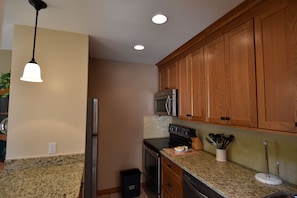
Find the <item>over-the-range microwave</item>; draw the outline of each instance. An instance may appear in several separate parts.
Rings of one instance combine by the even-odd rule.
[[[178,116],[178,90],[176,89],[166,89],[156,93],[154,99],[155,110],[155,114],[160,115],[174,116]]]

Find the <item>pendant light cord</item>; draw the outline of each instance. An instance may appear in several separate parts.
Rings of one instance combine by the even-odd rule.
[[[31,63],[32,62],[36,63],[35,62],[35,47],[36,41],[37,27],[38,15],[38,11],[40,10],[36,9],[36,18],[35,25],[34,36],[33,47],[33,51]]]

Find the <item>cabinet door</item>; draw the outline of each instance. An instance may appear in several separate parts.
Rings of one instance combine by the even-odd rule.
[[[179,88],[178,92],[179,102],[179,117],[182,119],[190,119],[191,117],[191,77],[190,79],[191,72],[191,68],[189,63],[188,62],[188,57],[186,57],[178,61],[179,71]]]
[[[168,68],[168,88],[177,89],[178,89],[178,65],[175,63],[171,65]]]
[[[162,198],[172,198],[168,192],[167,193],[166,188],[162,188],[161,195]]]
[[[166,197],[179,198],[183,197],[183,187],[182,182],[183,170],[178,166],[170,160],[163,156],[161,157],[162,163],[162,180],[161,178],[162,186],[162,194],[164,198]]]
[[[167,68],[163,68],[159,70],[159,90],[163,90],[167,88],[168,88],[168,72]]]
[[[226,117],[229,124],[241,126],[253,127],[257,127],[257,115],[256,92],[255,67],[254,48],[254,43],[253,22],[249,21],[225,34],[225,55],[226,77],[226,110],[227,108]]]
[[[192,102],[192,120],[205,121],[205,96],[204,91],[205,83],[205,76],[203,48],[201,48],[190,54],[191,75],[191,82],[192,88],[191,92]]]
[[[221,36],[217,39],[207,44],[204,48],[204,58],[206,74],[206,102],[207,106],[206,115],[206,121],[217,123],[224,123],[221,118],[227,117],[225,115],[226,110],[225,107],[225,73],[224,42],[224,37]]]
[[[274,1],[272,4],[270,9],[255,18],[256,57],[257,73],[257,86],[258,104],[259,128],[295,132],[297,132],[296,122],[297,120],[297,51],[297,0],[289,0],[287,1]]]

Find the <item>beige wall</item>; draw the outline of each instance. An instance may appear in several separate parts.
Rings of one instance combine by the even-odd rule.
[[[120,187],[120,171],[125,169],[134,168],[142,169],[142,143],[144,135],[144,115],[153,114],[153,95],[158,89],[158,73],[157,68],[153,65],[149,65],[141,64],[99,60],[91,59],[89,70],[89,96],[93,97],[95,96],[99,98],[100,102],[99,127],[99,163],[98,168],[99,190]]]
[[[43,29],[38,29],[35,58],[41,67],[43,83],[33,83],[20,81],[25,64],[32,58],[32,49],[34,28],[30,27],[16,25],[14,31],[14,39],[12,55],[10,100],[9,111],[8,137],[7,150],[7,159],[11,159],[42,156],[48,156],[48,143],[53,142],[57,142],[57,155],[65,154],[84,153],[85,139],[86,108],[87,94],[88,60],[88,36],[80,34]]]
[[[249,168],[262,172],[266,172],[266,165],[263,142],[268,140],[268,148],[270,169],[271,173],[276,174],[276,162],[280,161],[280,176],[286,181],[297,184],[297,157],[296,153],[297,149],[297,136],[292,136],[282,135],[240,128],[236,128],[224,126],[195,122],[184,121],[174,118],[173,121],[174,123],[195,128],[197,134],[203,142],[204,150],[215,154],[215,148],[208,143],[205,139],[209,133],[215,133],[233,134],[235,137],[235,141],[227,148],[228,156],[228,160],[235,162]]]
[[[2,73],[6,73],[10,71],[11,67],[11,59],[12,51],[10,50],[0,50],[0,74]]]

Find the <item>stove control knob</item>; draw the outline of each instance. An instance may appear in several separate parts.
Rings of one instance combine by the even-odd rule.
[[[188,136],[188,131],[186,131],[185,130],[184,135]]]

